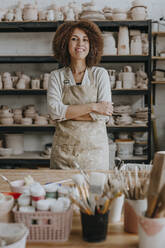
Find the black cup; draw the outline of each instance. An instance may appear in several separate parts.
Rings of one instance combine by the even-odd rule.
[[[81,212],[81,216],[82,232],[83,240],[87,241],[88,242],[100,242],[105,240],[107,235],[108,223],[108,219],[109,211],[104,214],[95,213],[95,215],[89,215]]]

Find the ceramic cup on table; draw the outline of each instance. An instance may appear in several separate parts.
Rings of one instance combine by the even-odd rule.
[[[138,215],[141,215],[145,213],[147,209],[147,199],[137,200],[125,199],[124,208],[124,229],[126,232],[133,233],[138,233]]]

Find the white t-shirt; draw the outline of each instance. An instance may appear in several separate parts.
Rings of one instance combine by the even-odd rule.
[[[56,70],[52,71],[50,77],[47,95],[48,110],[51,117],[54,120],[62,121],[66,119],[65,115],[68,107],[68,105],[63,104],[62,99],[62,95],[64,83],[64,80],[66,80],[65,74],[67,69],[67,71],[70,85],[76,85],[71,69],[67,67],[67,68],[63,67],[63,68]],[[111,92],[110,81],[108,73],[105,68],[99,67],[92,67],[91,69],[93,77],[94,82],[96,85],[98,92],[97,98],[97,102],[108,101],[106,102],[111,102]],[[94,113],[90,113],[91,116],[93,120],[105,120],[105,122],[108,122],[109,118],[109,116],[102,115]],[[86,69],[81,85],[87,84],[91,84],[88,74],[88,70]]]

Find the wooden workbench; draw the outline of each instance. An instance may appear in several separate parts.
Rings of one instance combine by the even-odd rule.
[[[81,224],[79,215],[74,215],[72,229],[70,237],[67,242],[59,243],[29,243],[28,241],[26,248],[51,248],[55,247],[80,248],[90,247],[93,248],[97,247],[106,248],[138,248],[138,236],[136,235],[125,233],[123,230],[123,223],[115,224],[109,224],[107,237],[106,241],[98,243],[89,243],[82,240],[81,233]],[[9,169],[11,170],[0,169],[0,174],[5,176],[11,181],[19,179],[23,179],[25,176],[30,175],[37,181],[38,181],[42,184],[49,182],[54,182],[59,180],[71,178],[72,174],[79,172],[74,170],[61,170],[39,169],[35,170],[23,169]],[[11,190],[8,184],[0,178],[0,192],[7,192]]]

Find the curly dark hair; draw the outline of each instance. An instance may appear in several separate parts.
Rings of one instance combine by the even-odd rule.
[[[70,64],[70,55],[68,49],[68,47],[69,41],[73,32],[76,28],[78,28],[84,31],[88,37],[90,46],[89,52],[86,58],[86,63],[88,67],[90,67],[98,64],[100,61],[102,55],[103,49],[103,40],[101,31],[98,26],[94,23],[90,21],[86,20],[83,20],[79,21],[74,21],[66,22],[60,25],[57,30],[54,37],[53,42],[53,47],[54,55],[57,61],[64,66],[69,66]]]

